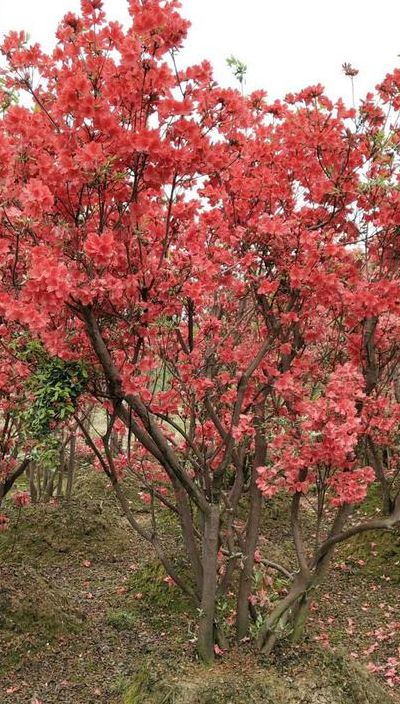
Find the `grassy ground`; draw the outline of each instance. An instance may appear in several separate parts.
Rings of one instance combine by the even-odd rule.
[[[45,505],[10,511],[10,531],[0,534],[0,704],[199,704],[383,704],[400,699],[387,685],[387,662],[396,656],[399,633],[393,625],[398,619],[398,542],[386,536],[361,538],[340,551],[332,575],[313,605],[305,642],[300,646],[280,647],[268,662],[246,650],[234,650],[206,670],[195,661],[194,646],[196,616],[175,587],[170,587],[147,545],[131,532],[100,475],[79,482],[74,501],[68,506]],[[270,539],[280,532],[282,545],[285,540],[279,505],[269,530]],[[176,553],[175,529],[166,521],[164,539]],[[369,663],[378,668],[372,677],[359,665]],[[141,521],[148,522],[148,514],[138,514]]]

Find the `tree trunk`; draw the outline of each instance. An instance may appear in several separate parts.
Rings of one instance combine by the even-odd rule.
[[[64,433],[61,436],[61,446],[59,458],[59,471],[57,485],[56,495],[59,499],[63,494],[63,484],[65,469],[65,452]]]
[[[250,505],[246,531],[246,536],[244,562],[240,577],[237,605],[236,627],[237,637],[239,641],[247,636],[249,628],[249,600],[251,592],[254,564],[254,555],[258,542],[262,503],[262,495],[256,484],[257,476],[258,478],[257,468],[264,465],[266,453],[266,445],[264,433],[262,427],[262,420],[263,412],[261,409],[261,416],[257,420],[257,425],[255,443],[255,455],[253,463],[250,492]]]
[[[219,531],[219,523],[220,519],[218,506],[212,505],[209,513],[205,518],[205,522],[202,549],[203,581],[202,597],[200,608],[200,614],[198,638],[198,653],[201,660],[206,663],[211,663],[214,659],[214,633],[215,607],[217,584],[217,562]]]
[[[46,489],[46,501],[48,501],[53,497],[54,491],[54,485],[56,476],[56,472],[50,470],[47,484]]]
[[[7,477],[3,482],[0,482],[0,507],[2,502],[2,501],[6,495],[11,489],[18,478],[22,475],[24,471],[28,469],[30,464],[31,460],[30,458],[25,458],[17,468],[10,474]]]
[[[67,481],[66,494],[66,500],[70,501],[72,493],[73,482],[75,473],[76,437],[76,431],[74,430],[71,435],[70,442],[69,454],[68,469]]]
[[[35,463],[36,476],[37,484],[38,501],[40,502],[42,497],[42,467],[39,465]]]
[[[30,498],[32,503],[36,503],[38,500],[38,492],[36,486],[35,480],[36,466],[36,462],[31,462],[31,463],[28,469],[29,485],[30,494]]]
[[[380,486],[382,497],[382,507],[385,515],[390,515],[394,506],[391,498],[390,485],[387,479],[384,466],[382,449],[375,444],[371,436],[367,436],[366,440],[367,460],[368,462],[373,468]]]
[[[291,638],[295,643],[302,638],[308,614],[311,593],[319,586],[324,579],[328,571],[335,548],[332,546],[316,565],[313,576],[307,588],[307,589],[291,610],[290,619],[292,630]],[[350,506],[346,506],[340,508],[335,518],[330,535],[335,535],[341,531],[351,510]]]
[[[292,616],[291,620],[292,624],[292,632],[291,637],[293,642],[298,642],[302,637],[304,632],[305,624],[307,619],[309,606],[309,599],[308,594],[305,593],[299,600],[296,605],[292,612]]]
[[[277,605],[260,629],[257,640],[257,644],[260,649],[268,654],[272,651],[278,636],[286,625],[288,618],[290,609],[294,608],[296,603],[306,592],[309,584],[304,579],[301,574],[298,574],[296,579],[287,595]]]
[[[195,536],[190,504],[186,493],[179,481],[174,481],[174,488],[181,527],[187,555],[191,569],[191,574],[195,589],[201,599],[201,594],[203,579],[203,572],[198,545]]]

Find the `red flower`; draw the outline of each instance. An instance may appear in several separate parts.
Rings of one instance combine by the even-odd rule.
[[[86,253],[93,261],[98,266],[106,266],[110,261],[114,255],[115,247],[114,237],[112,231],[108,230],[99,235],[94,232],[89,233],[86,240],[84,249]]]
[[[30,502],[30,497],[29,492],[25,491],[17,491],[13,496],[13,501],[16,507],[22,507],[27,506]]]

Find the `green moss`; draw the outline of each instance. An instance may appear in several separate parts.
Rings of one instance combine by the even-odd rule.
[[[80,613],[73,609],[66,594],[55,585],[32,568],[25,567],[21,570],[16,570],[10,575],[5,575],[0,591],[0,628],[4,631],[16,634],[30,633],[30,632],[50,638],[58,634],[67,632],[72,633],[78,632],[82,623],[82,618]]]
[[[24,656],[24,649],[15,645],[15,637],[11,636],[2,638],[2,651],[0,659],[0,677],[6,676],[10,670],[20,665]]]
[[[346,704],[350,702],[353,704],[385,704],[391,702],[390,698],[378,683],[363,667],[356,663],[345,653],[326,650],[321,651],[320,658],[321,670],[323,670],[323,676],[327,684],[334,688],[341,704]]]
[[[359,509],[368,516],[373,515],[378,509],[382,509],[382,492],[379,484],[375,482],[376,483],[371,484],[368,490],[367,496],[363,501]]]
[[[13,564],[31,562],[38,566],[65,562],[69,555],[74,559],[109,558],[113,555],[120,555],[131,549],[132,540],[137,538],[133,534],[125,518],[119,513],[114,496],[107,490],[103,477],[93,476],[84,486],[81,493],[79,483],[75,486],[76,498],[67,504],[38,504],[29,506],[20,511],[9,504],[4,508],[10,519],[9,530],[0,532],[0,560]]]
[[[247,657],[238,651],[226,660],[206,669],[203,665],[189,665],[168,669],[160,663],[153,663],[152,671],[145,667],[139,672],[116,704],[211,704],[241,704],[245,702],[252,704],[299,704],[303,702],[314,704],[390,704],[390,698],[368,673],[341,655],[315,650],[309,658],[299,655],[281,671],[278,665],[261,667],[253,656]]]
[[[393,583],[400,584],[400,535],[397,533],[378,531],[376,532],[366,533],[356,536],[343,546],[341,553],[345,559],[354,561],[358,565],[360,560],[366,564],[360,566],[363,574],[374,578],[389,577]]]
[[[162,566],[157,562],[149,562],[134,572],[130,577],[128,581],[128,585],[130,592],[140,596],[138,603],[143,611],[143,605],[150,607],[149,611],[146,613],[146,617],[161,619],[166,612],[171,615],[176,614],[183,614],[191,611],[191,606],[189,601],[176,586],[170,586],[165,580],[166,574]]]
[[[131,630],[137,621],[137,615],[129,611],[120,609],[118,610],[110,610],[107,615],[107,620],[108,624],[112,625],[117,631]]]

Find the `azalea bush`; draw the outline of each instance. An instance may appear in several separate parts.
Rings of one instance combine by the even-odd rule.
[[[251,620],[255,621],[259,647],[269,653],[280,634],[300,634],[310,597],[327,572],[335,546],[354,535],[371,529],[394,530],[400,521],[398,442],[399,397],[398,354],[400,296],[398,275],[400,194],[398,186],[400,71],[394,71],[355,109],[329,100],[320,84],[271,103],[263,90],[248,94],[216,84],[209,63],[180,68],[177,54],[189,29],[175,2],[129,0],[130,27],[107,21],[100,0],[82,0],[80,17],[69,12],[59,26],[55,50],[48,55],[14,31],[3,41],[3,116],[0,129],[1,253],[0,313],[5,329],[15,326],[41,343],[49,356],[85,373],[84,390],[108,420],[103,433],[96,437],[80,415],[76,420],[99,468],[107,474],[131,526],[152,545],[170,577],[190,597],[198,612],[198,652],[208,662],[216,649],[227,647],[223,611],[217,607],[227,593],[234,594],[237,640],[248,639]],[[290,522],[297,564],[283,565],[260,551],[260,533],[276,494],[290,496]],[[284,574],[288,587],[270,611],[253,595],[255,565]],[[184,570],[167,552],[160,537],[158,508],[172,513],[179,525],[187,564]],[[142,498],[150,507],[150,525],[139,522],[128,500],[123,478],[128,474],[135,475]],[[351,516],[376,481],[382,494],[382,516],[363,519]],[[314,530],[303,531],[304,519],[314,521]],[[17,104],[6,96],[28,95]]]

